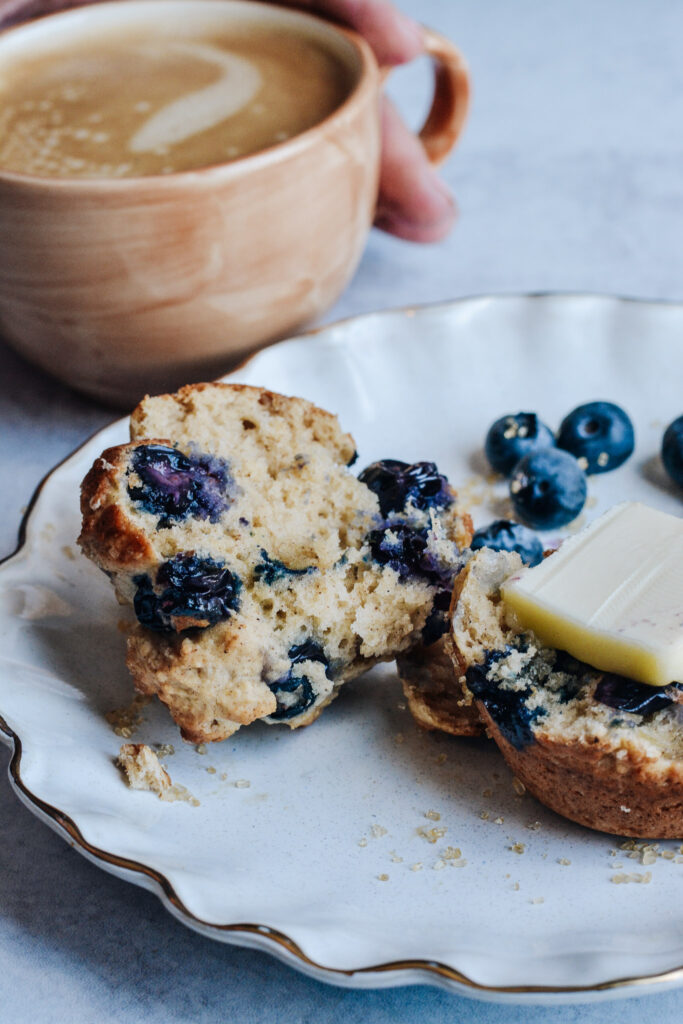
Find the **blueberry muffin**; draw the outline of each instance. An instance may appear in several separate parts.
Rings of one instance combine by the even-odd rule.
[[[420,645],[397,657],[397,667],[409,709],[418,725],[427,730],[440,730],[455,736],[476,737],[485,735],[484,725],[469,690],[453,679],[453,653],[451,636],[447,633],[433,643]],[[543,558],[543,546],[535,534],[522,525],[508,520],[497,520],[473,533],[470,543],[471,552],[485,547],[518,552],[526,564],[535,564]]]
[[[420,644],[403,654],[397,655],[397,669],[409,710],[418,725],[428,731],[436,730],[460,737],[478,737],[486,735],[484,725],[469,690],[459,685],[453,674],[453,661],[452,638],[447,634],[428,645]]]
[[[545,648],[531,632],[523,632],[499,596],[502,583],[522,566],[517,554],[482,549],[473,555],[455,580],[452,625],[453,687],[469,691],[490,736],[494,739],[512,770],[531,793],[550,808],[576,822],[604,832],[643,838],[683,838],[683,684],[655,687],[595,669],[560,650]]]
[[[176,394],[145,399],[131,417],[131,442],[104,451],[83,482],[81,548],[112,580],[118,599],[133,606],[138,621],[128,640],[127,663],[138,692],[156,695],[166,704],[185,738],[194,742],[220,740],[257,719],[296,727],[310,723],[348,680],[417,643],[423,635],[440,635],[448,626],[443,594],[449,594],[461,549],[470,541],[469,519],[460,515],[452,488],[431,463],[406,464],[390,460],[370,466],[357,478],[348,466],[355,460],[355,441],[341,430],[335,417],[305,401],[239,385],[205,384],[186,387]]]

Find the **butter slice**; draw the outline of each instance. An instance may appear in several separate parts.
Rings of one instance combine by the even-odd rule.
[[[596,668],[659,687],[683,679],[683,519],[634,502],[618,504],[564,544],[540,564],[511,576],[500,588],[504,601],[515,613],[523,628],[532,630],[546,646],[561,649]]]

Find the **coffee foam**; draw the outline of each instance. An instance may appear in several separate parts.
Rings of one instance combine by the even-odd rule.
[[[134,153],[152,152],[184,141],[201,132],[214,127],[246,107],[261,89],[262,77],[257,67],[248,59],[226,52],[211,44],[195,42],[165,42],[162,49],[214,64],[220,73],[220,79],[208,86],[185,95],[163,107],[145,121],[128,142],[128,149]],[[141,45],[137,49],[145,56],[156,57],[162,51],[160,46]]]
[[[234,30],[199,39],[194,31],[172,37],[168,23],[155,34],[137,34],[128,28],[91,43],[76,32],[73,42],[64,40],[63,50],[37,51],[19,59],[19,53],[0,72],[0,170],[40,176],[110,178],[168,174],[226,163],[276,145],[311,128],[333,112],[353,87],[355,75],[348,62],[314,32],[298,35],[289,28],[275,32],[266,24],[238,24]]]

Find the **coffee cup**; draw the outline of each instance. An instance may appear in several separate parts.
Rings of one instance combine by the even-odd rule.
[[[129,98],[138,118],[131,142],[83,172],[73,147],[100,139],[105,151],[112,144],[92,89],[83,95],[61,83],[59,96],[74,106],[80,121],[26,92],[5,116],[28,112],[30,155],[11,161],[0,155],[0,335],[29,360],[84,393],[111,404],[128,405],[144,394],[223,374],[256,348],[286,335],[319,316],[337,299],[358,264],[376,206],[380,148],[379,95],[386,70],[379,68],[367,43],[357,34],[310,15],[249,0],[127,0],[71,10],[8,29],[0,35],[0,118],[4,81],[35,83],[40,62],[52,69],[105,40],[115,56],[118,40],[161,40],[167,55],[174,47],[202,61],[202,47],[233,38],[292,39],[328,57],[339,71],[338,91],[330,93],[331,110],[314,108],[303,128],[281,129],[243,154],[233,143],[211,156],[193,149],[191,125],[205,142],[212,114],[196,104],[198,95],[213,96],[214,119],[221,102],[234,102],[214,88],[217,80],[225,91],[231,73],[239,88],[238,106],[247,93],[257,94],[247,63],[263,78],[266,68],[246,55],[216,56],[219,77],[192,86],[188,99],[171,99],[150,115],[148,101]],[[461,55],[447,40],[425,28],[425,45],[436,66],[434,97],[421,137],[431,161],[440,163],[457,140],[468,106],[468,77]],[[184,131],[189,165],[172,163]],[[162,161],[139,168],[135,162],[142,151]],[[314,100],[323,90],[314,72],[309,90]],[[257,117],[245,109],[244,126],[248,136]],[[125,61],[118,82],[129,84]]]

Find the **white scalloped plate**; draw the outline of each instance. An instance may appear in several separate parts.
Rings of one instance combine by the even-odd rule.
[[[127,438],[124,420],[99,433],[46,479],[29,515],[21,549],[0,568],[0,714],[14,752],[10,778],[26,805],[99,866],[156,892],[179,920],[217,940],[263,949],[318,979],[359,988],[427,982],[485,999],[550,1002],[640,993],[683,984],[683,870],[678,843],[663,842],[656,863],[645,866],[619,848],[619,841],[570,824],[514,790],[506,765],[485,742],[465,742],[417,731],[405,709],[394,671],[386,667],[352,684],[312,728],[296,731],[256,725],[202,753],[182,743],[163,709],[150,705],[135,738],[141,742],[175,744],[176,753],[165,760],[172,777],[200,802],[165,803],[126,788],[113,764],[121,741],[103,714],[131,700],[117,609],[106,579],[76,551],[79,482],[101,449]],[[484,484],[481,444],[490,421],[507,412],[534,408],[553,426],[576,404],[598,397],[624,404],[637,426],[637,453],[621,470],[590,480],[588,519],[617,500],[638,498],[680,515],[682,497],[667,485],[657,454],[663,427],[683,410],[683,307],[583,296],[486,298],[357,318],[269,348],[252,359],[232,379],[306,397],[336,412],[358,442],[361,466],[379,457],[434,459],[469,498],[478,525],[505,510],[504,487]],[[650,883],[613,884],[612,875],[646,875]],[[455,864],[447,847],[461,849]]]

